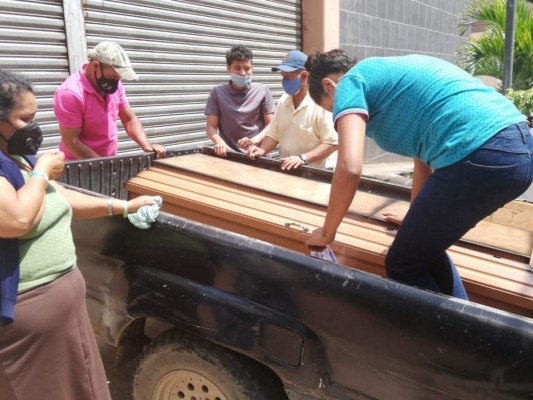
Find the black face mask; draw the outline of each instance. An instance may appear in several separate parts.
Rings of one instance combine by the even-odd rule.
[[[114,79],[110,78],[106,78],[103,74],[103,69],[101,65],[100,65],[102,77],[96,79],[96,82],[98,86],[101,91],[107,94],[113,94],[118,88],[118,86],[119,80]]]
[[[7,142],[7,150],[9,154],[22,156],[29,155],[35,155],[37,152],[43,140],[42,132],[37,122],[31,121],[24,127],[16,130],[13,134],[10,139],[6,141],[1,134],[2,139]]]

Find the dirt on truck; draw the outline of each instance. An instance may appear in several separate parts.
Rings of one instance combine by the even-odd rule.
[[[79,265],[87,281],[89,311],[96,331],[118,349],[117,365],[130,358],[138,358],[133,387],[134,399],[200,398],[229,399],[393,399],[403,398],[508,399],[533,398],[533,293],[531,208],[521,203],[512,204],[481,223],[450,249],[450,254],[459,269],[470,297],[469,302],[403,285],[385,278],[384,257],[397,229],[380,216],[387,210],[406,210],[410,189],[365,178],[332,247],[339,264],[312,258],[304,244],[310,231],[324,222],[332,173],[307,167],[282,173],[276,160],[250,160],[236,153],[225,159],[216,157],[207,149],[197,149],[156,161],[146,156],[112,158],[69,163],[64,181],[90,193],[124,198],[145,194],[163,196],[163,209],[151,229],[139,230],[120,217],[91,221],[76,221],[73,227]],[[509,211],[515,223],[508,223]]]

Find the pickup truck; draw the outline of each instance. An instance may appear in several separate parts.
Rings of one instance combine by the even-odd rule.
[[[137,363],[133,384],[133,399],[248,400],[382,399],[533,399],[533,278],[528,256],[511,249],[503,250],[466,240],[454,252],[472,298],[469,302],[400,284],[384,277],[382,261],[395,230],[384,221],[355,212],[347,220],[365,233],[361,237],[338,235],[339,244],[332,246],[339,264],[309,256],[303,244],[310,228],[321,223],[326,207],[305,184],[328,188],[331,173],[304,167],[289,173],[279,172],[279,163],[273,160],[250,161],[235,154],[223,161],[202,150],[174,153],[164,160],[154,160],[149,156],[128,156],[69,163],[62,181],[71,188],[97,196],[125,198],[141,194],[161,194],[165,203],[155,223],[148,230],[139,230],[121,217],[76,221],[72,225],[79,266],[87,282],[87,305],[95,331],[117,349],[116,367],[136,357]],[[361,183],[362,194],[382,196],[388,205],[406,200],[409,190],[366,180]],[[481,265],[504,269],[483,283],[467,264],[480,261]],[[289,196],[301,182],[306,201]],[[524,282],[504,283],[513,270]],[[239,184],[235,165],[250,185]],[[199,164],[209,171],[194,174]],[[271,184],[261,181],[266,170]],[[227,172],[224,178],[213,176]]]

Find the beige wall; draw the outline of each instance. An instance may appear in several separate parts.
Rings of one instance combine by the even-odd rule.
[[[325,51],[339,47],[339,25],[340,11],[339,4],[340,0],[302,0],[302,51],[309,54],[315,51]]]

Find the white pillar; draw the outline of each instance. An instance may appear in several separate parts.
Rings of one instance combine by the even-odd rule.
[[[65,25],[67,48],[70,74],[75,73],[87,59],[87,45],[85,29],[85,22],[83,12],[83,5],[82,0],[63,0],[63,9]]]

